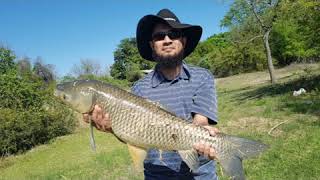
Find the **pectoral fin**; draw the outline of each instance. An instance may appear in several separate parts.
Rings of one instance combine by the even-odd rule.
[[[188,166],[192,171],[196,171],[198,169],[199,165],[199,163],[198,154],[196,150],[192,149],[193,150],[178,151],[178,152],[180,155],[182,159]]]
[[[147,151],[144,149],[128,144],[127,144],[130,155],[133,161],[134,166],[136,170],[140,172],[144,170],[144,168],[143,163],[145,158],[147,154]]]

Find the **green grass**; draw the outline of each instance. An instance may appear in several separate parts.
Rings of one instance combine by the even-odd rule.
[[[320,76],[320,64],[313,65],[298,65],[276,70],[280,82],[275,85],[270,85],[267,81],[269,75],[265,72],[249,73],[217,80],[219,107],[219,128],[226,133],[240,136],[261,141],[269,145],[269,149],[258,157],[244,161],[245,172],[247,179],[256,180],[289,180],[320,179]],[[126,146],[109,134],[103,133],[96,133],[97,153],[92,152],[89,146],[88,128],[83,128],[71,135],[58,138],[46,145],[39,146],[24,154],[5,158],[0,161],[0,179],[110,179],[143,179],[142,173],[136,173],[132,168]],[[292,96],[293,90],[297,90],[301,87],[305,87],[307,93],[297,97]],[[219,170],[220,179],[225,180],[230,178],[221,175],[223,171]]]
[[[97,152],[93,152],[90,148],[88,138],[89,137],[87,129],[81,129],[80,131],[72,135],[66,136],[59,138],[47,145],[40,146],[24,154],[10,157],[1,160],[0,165],[0,179],[15,179],[19,180],[26,179],[95,179],[141,179],[141,174],[137,174],[132,170],[130,161],[126,146],[109,134],[103,133],[96,133]]]
[[[234,79],[231,77],[222,80],[218,80],[219,98],[219,112],[220,122],[219,126],[224,132],[254,139],[260,140],[269,145],[269,149],[257,158],[244,161],[245,171],[247,179],[265,179],[269,180],[280,179],[320,179],[320,112],[320,69],[318,64],[312,72],[296,71],[290,71],[280,70],[287,76],[283,79],[280,72],[280,82],[273,86],[264,82],[251,85],[250,83],[254,77],[261,78],[255,73],[240,75]],[[297,97],[292,96],[293,90],[297,90],[301,87],[306,88],[308,93]],[[276,126],[278,127],[269,134],[270,130]],[[239,79],[249,80],[246,83],[237,79]],[[228,179],[226,176],[219,179]],[[228,83],[224,83],[227,79]],[[279,123],[284,123],[278,126]]]

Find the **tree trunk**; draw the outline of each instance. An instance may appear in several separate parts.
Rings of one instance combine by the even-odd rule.
[[[265,45],[267,59],[268,65],[269,74],[270,74],[271,83],[274,84],[276,83],[276,79],[274,71],[274,68],[272,60],[271,51],[269,44],[269,34],[271,30],[271,28],[269,29],[265,32],[263,39],[264,39],[264,47]]]

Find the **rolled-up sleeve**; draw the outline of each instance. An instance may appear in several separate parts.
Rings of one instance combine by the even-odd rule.
[[[193,102],[191,110],[192,114],[200,114],[207,117],[209,120],[209,124],[217,124],[218,120],[217,119],[217,102],[215,84],[213,75],[209,72],[205,72],[201,78],[202,79],[199,86],[197,88],[192,98]]]

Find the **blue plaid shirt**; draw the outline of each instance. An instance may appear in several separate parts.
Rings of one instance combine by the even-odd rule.
[[[208,70],[201,68],[184,64],[183,65],[180,74],[173,80],[167,80],[157,68],[143,78],[136,82],[132,88],[132,92],[137,95],[159,103],[166,109],[172,112],[186,121],[192,122],[193,114],[200,114],[206,116],[209,120],[210,124],[217,124],[217,101],[213,75]],[[189,169],[182,160],[180,156],[177,152],[167,151],[162,152],[162,161],[160,161],[160,155],[158,150],[153,149],[148,152],[147,158],[144,163],[145,170],[150,171],[166,171],[158,167],[167,167],[168,173],[169,171],[185,173],[190,172]],[[200,164],[202,165],[207,164],[206,168],[199,168],[215,174],[215,163],[203,157],[200,157]],[[202,172],[197,172],[201,174]]]

